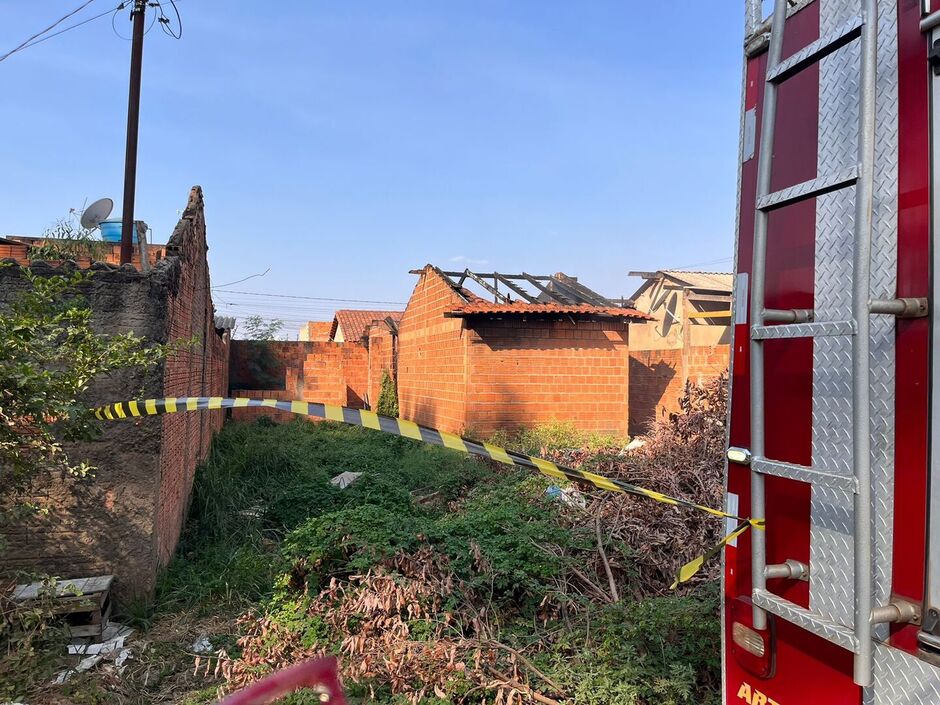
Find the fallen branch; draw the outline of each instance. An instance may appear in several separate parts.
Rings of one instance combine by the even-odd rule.
[[[612,602],[619,602],[620,599],[616,584],[610,565],[609,561],[603,546],[601,526],[601,521],[599,515],[595,519],[595,525],[598,551],[600,555],[609,583],[611,594]]]
[[[491,673],[503,683],[515,689],[528,695],[538,702],[544,705],[563,705],[560,701],[556,700],[537,692],[529,686],[519,682],[494,669],[490,668]]]
[[[504,650],[514,655],[522,662],[525,667],[544,681],[548,685],[552,687],[556,692],[561,693],[563,689],[559,684],[550,678],[536,667],[530,660],[517,650],[499,642],[494,640],[489,640],[487,645]]]

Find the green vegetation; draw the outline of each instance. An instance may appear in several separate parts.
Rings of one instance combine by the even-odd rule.
[[[376,412],[380,415],[391,417],[398,417],[399,413],[397,386],[394,378],[390,375],[388,370],[384,370],[382,375],[380,393],[376,408]]]
[[[590,507],[604,515],[610,505],[590,504],[587,512],[547,496],[548,478],[478,461],[451,451],[355,427],[302,421],[281,425],[262,419],[252,424],[229,423],[215,440],[210,456],[197,473],[191,516],[178,556],[160,582],[158,609],[163,614],[186,608],[205,614],[234,609],[245,611],[235,644],[220,659],[230,688],[324,650],[340,655],[351,702],[407,703],[477,703],[514,692],[518,703],[534,702],[531,692],[553,701],[588,705],[717,704],[719,664],[717,590],[702,587],[680,596],[668,593],[612,602],[598,555]],[[583,436],[560,424],[524,432],[516,437],[549,453],[594,442],[597,448],[620,448],[623,440]],[[622,594],[629,594],[634,548],[612,537],[606,549]],[[346,470],[363,473],[354,484],[340,490],[328,481]],[[313,700],[297,694],[297,705]]]
[[[277,575],[299,554],[322,552],[324,561],[353,562],[352,570],[368,566],[363,551],[377,559],[389,554],[410,530],[412,542],[416,541],[417,527],[489,472],[486,467],[464,456],[407,439],[331,423],[301,421],[280,425],[263,418],[252,424],[228,423],[213,443],[209,458],[197,471],[190,517],[178,555],[161,582],[160,599],[163,603],[189,606],[209,602],[254,601],[271,593]],[[328,480],[346,471],[363,473],[359,480],[343,490],[332,485]]]
[[[31,261],[74,261],[83,258],[88,258],[95,260],[103,259],[107,249],[99,234],[81,226],[74,215],[68,218],[61,218],[43,233],[43,244],[30,246],[27,255]]]
[[[576,449],[595,453],[611,449],[619,449],[626,445],[629,440],[615,435],[581,431],[569,422],[555,421],[549,423],[507,431],[499,431],[491,437],[490,442],[496,445],[509,448],[532,455],[545,454],[554,451],[561,451]]]

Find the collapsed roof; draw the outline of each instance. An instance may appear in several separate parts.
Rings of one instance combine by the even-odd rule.
[[[414,275],[430,269],[447,282],[466,303],[447,312],[451,316],[533,314],[557,314],[628,318],[639,321],[648,320],[649,316],[634,309],[632,301],[621,299],[610,299],[580,283],[577,279],[560,272],[550,275],[535,275],[524,272],[517,274],[507,274],[498,272],[446,271],[429,264],[424,270],[413,270]]]

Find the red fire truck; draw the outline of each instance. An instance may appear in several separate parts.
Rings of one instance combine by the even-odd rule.
[[[940,233],[940,109],[940,4],[935,0],[777,0],[765,19],[761,0],[746,0],[746,39],[740,153],[735,310],[726,504],[733,513],[767,518],[765,531],[750,531],[724,550],[724,702],[728,705],[895,705],[940,703],[940,423],[930,423],[940,398],[940,355],[930,355],[940,340],[927,315],[937,305],[940,289],[931,289],[931,264],[940,254],[932,245],[932,229]]]

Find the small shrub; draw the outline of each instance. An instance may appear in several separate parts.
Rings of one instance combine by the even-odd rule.
[[[284,555],[294,562],[294,574],[303,574],[307,589],[320,587],[323,577],[368,570],[382,560],[401,552],[407,553],[417,549],[428,524],[420,518],[376,505],[365,505],[334,512],[310,519],[287,536],[284,543]]]
[[[388,370],[384,370],[382,374],[380,394],[376,407],[376,412],[380,415],[391,417],[399,417],[399,411],[397,387],[395,380],[390,374]]]
[[[720,699],[720,626],[717,589],[707,589],[690,596],[666,596],[608,606],[588,617],[592,639],[588,642],[567,636],[558,641],[543,664],[553,677],[567,685],[572,703],[583,705],[717,705]]]
[[[534,608],[552,587],[554,578],[561,575],[571,549],[578,544],[571,531],[560,530],[556,512],[544,497],[544,481],[530,482],[533,478],[523,473],[491,487],[480,488],[456,511],[440,516],[431,530],[433,543],[450,558],[455,573],[471,587],[491,593],[496,601],[513,601],[516,607],[525,610]]]

